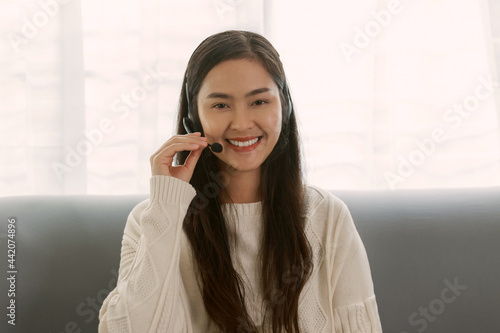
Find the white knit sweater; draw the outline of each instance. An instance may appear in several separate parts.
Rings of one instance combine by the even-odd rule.
[[[189,183],[173,177],[165,176],[153,176],[150,180],[150,198],[138,204],[131,212],[126,223],[122,243],[118,282],[116,287],[104,301],[99,314],[99,333],[194,332],[219,332],[205,310],[196,273],[196,263],[191,254],[190,244],[181,226],[189,205],[197,193]],[[306,234],[313,249],[314,269],[299,297],[299,323],[302,332],[382,332],[369,264],[365,249],[346,205],[331,193],[314,186],[308,186]],[[223,211],[229,222],[229,240],[237,239],[237,245],[231,245],[233,264],[245,283],[246,306],[256,326],[262,324],[262,314],[259,310],[262,303],[259,287],[258,256],[261,225],[261,201],[256,203],[224,204]],[[237,216],[230,210],[230,205],[234,208]]]

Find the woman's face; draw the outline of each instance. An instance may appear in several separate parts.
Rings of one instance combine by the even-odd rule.
[[[277,142],[281,131],[282,114],[278,87],[264,67],[257,62],[245,59],[224,61],[211,69],[202,83],[197,100],[200,120],[209,143],[219,142],[223,147],[223,151],[215,154],[220,160],[230,167],[229,170],[247,171],[260,170],[260,166],[270,154]]]

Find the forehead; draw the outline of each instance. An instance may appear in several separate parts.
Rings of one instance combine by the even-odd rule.
[[[260,88],[269,88],[271,92],[278,89],[271,76],[264,67],[258,62],[254,60],[244,59],[237,60],[228,60],[218,64],[211,69],[204,79],[200,88],[200,94],[202,98],[213,92],[220,92],[238,95],[247,93],[249,91]]]

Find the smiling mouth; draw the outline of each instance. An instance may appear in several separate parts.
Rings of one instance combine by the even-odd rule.
[[[245,141],[238,141],[227,139],[226,140],[228,143],[234,146],[239,147],[245,147],[250,146],[260,141],[263,136],[260,136],[256,138],[251,140]]]

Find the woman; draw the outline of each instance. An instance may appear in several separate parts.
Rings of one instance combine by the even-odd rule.
[[[279,55],[267,39],[256,33],[230,30],[213,35],[204,40],[193,53],[186,69],[180,100],[177,134],[165,142],[151,157],[150,199],[138,204],[129,215],[123,237],[118,285],[106,298],[100,311],[99,332],[381,332],[381,328],[369,265],[364,247],[345,204],[326,190],[304,184],[296,118]]]

